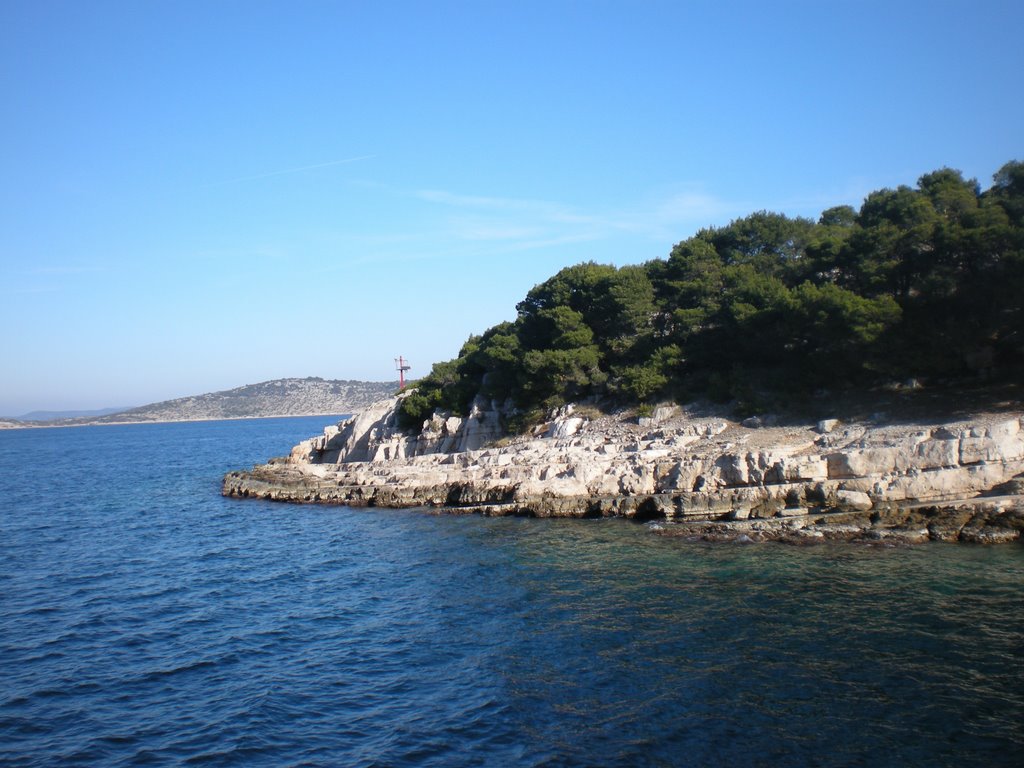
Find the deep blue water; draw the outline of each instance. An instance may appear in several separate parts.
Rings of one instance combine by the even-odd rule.
[[[910,550],[855,546],[701,545],[658,536],[649,528],[620,521],[549,521],[438,516],[422,512],[279,505],[219,497],[221,474],[283,453],[331,420],[291,419],[0,432],[0,765],[472,766],[882,765],[991,766],[1024,764],[1024,547],[926,546]]]

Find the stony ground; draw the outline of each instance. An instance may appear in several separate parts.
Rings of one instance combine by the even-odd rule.
[[[529,434],[482,443],[477,438],[499,417],[483,403],[468,418],[436,417],[416,436],[397,428],[394,401],[378,403],[359,416],[295,447],[290,457],[225,477],[225,494],[289,501],[399,507],[424,506],[484,514],[587,517],[614,516],[663,521],[667,529],[701,537],[800,538],[902,537],[906,540],[1006,541],[1018,539],[1024,529],[1024,509],[1018,486],[1024,474],[1024,411],[1008,409],[891,415],[877,412],[862,421],[826,417],[816,422],[767,415],[738,421],[706,406],[662,406],[644,419],[629,411],[605,415],[586,407],[566,408]]]

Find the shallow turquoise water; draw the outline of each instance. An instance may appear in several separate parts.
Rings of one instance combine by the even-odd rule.
[[[657,536],[649,528],[620,521],[551,521],[437,516],[422,512],[291,506],[220,498],[221,474],[280,454],[330,421],[309,418],[0,432],[0,763],[7,765],[332,765],[361,766],[926,765],[1020,765],[1024,743],[1024,547],[932,545],[907,550],[855,546],[701,545]]]

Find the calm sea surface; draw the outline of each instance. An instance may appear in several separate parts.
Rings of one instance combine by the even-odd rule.
[[[855,546],[701,545],[660,537],[645,527],[618,521],[548,521],[435,516],[424,512],[292,506],[220,498],[221,474],[279,455],[332,420],[328,417],[0,432],[0,765],[471,766],[883,765],[1024,766],[1024,547],[977,548],[950,544],[891,550]]]

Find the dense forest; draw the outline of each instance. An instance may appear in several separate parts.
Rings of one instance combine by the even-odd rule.
[[[463,414],[477,394],[514,404],[525,423],[566,402],[647,403],[666,398],[680,400],[704,396],[751,412],[784,404],[823,388],[866,387],[913,377],[927,381],[1018,375],[1024,362],[1024,163],[1015,161],[1001,167],[988,191],[956,170],[943,169],[921,176],[915,189],[907,186],[870,193],[859,210],[843,205],[825,210],[817,221],[761,211],[719,228],[705,229],[674,247],[667,258],[622,268],[588,262],[566,268],[535,288],[517,305],[517,318],[468,339],[456,359],[436,365],[401,404],[403,425],[416,427],[437,408]]]

